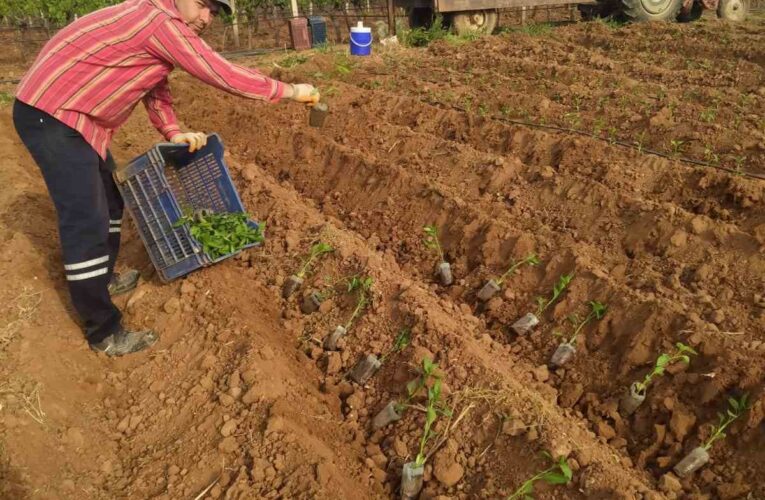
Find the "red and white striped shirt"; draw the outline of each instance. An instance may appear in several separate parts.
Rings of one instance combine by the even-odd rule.
[[[99,10],[81,18],[59,31],[43,48],[33,65],[19,84],[16,97],[21,101],[48,113],[79,132],[101,157],[105,158],[113,134],[127,119],[139,100],[143,100],[152,123],[167,140],[180,131],[172,105],[167,77],[176,65],[205,82],[222,90],[247,98],[277,101],[282,97],[285,85],[254,70],[231,64],[211,48],[183,22],[172,0],[128,0],[123,3]]]

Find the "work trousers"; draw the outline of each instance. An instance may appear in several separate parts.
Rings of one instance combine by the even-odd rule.
[[[17,132],[41,171],[58,216],[59,235],[62,249],[65,274],[72,302],[82,321],[87,340],[91,343],[99,342],[121,328],[121,313],[111,300],[108,288],[119,249],[123,202],[112,176],[114,162],[110,154],[103,160],[78,132],[43,111],[17,100],[14,104],[13,119]]]

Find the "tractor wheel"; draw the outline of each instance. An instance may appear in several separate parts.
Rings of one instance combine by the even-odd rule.
[[[498,15],[495,10],[477,10],[473,11],[466,11],[454,13],[451,20],[453,28],[457,35],[463,36],[473,34],[491,34],[497,25]]]
[[[651,21],[675,21],[682,6],[682,0],[622,0],[624,14],[629,20],[638,22]]]
[[[739,22],[744,21],[747,16],[749,9],[749,0],[720,0],[719,3],[717,13],[719,18],[732,21]]]
[[[582,20],[591,21],[597,18],[607,18],[615,13],[617,9],[613,1],[601,0],[594,4],[578,4],[577,8],[581,16]]]
[[[410,29],[421,28],[429,29],[434,20],[434,12],[432,8],[426,7],[416,7],[410,9],[408,17],[409,19],[409,25]]]

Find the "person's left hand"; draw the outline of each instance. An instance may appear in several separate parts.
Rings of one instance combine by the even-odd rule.
[[[192,152],[196,151],[204,147],[207,142],[207,135],[203,132],[187,132],[185,133],[179,133],[173,136],[170,141],[175,144],[180,144],[185,143],[189,144],[189,151]]]

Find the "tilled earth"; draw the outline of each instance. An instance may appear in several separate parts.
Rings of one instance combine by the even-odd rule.
[[[765,426],[765,180],[765,24],[758,19],[737,25],[705,20],[694,24],[613,26],[597,22],[515,31],[456,45],[442,40],[425,49],[376,48],[372,58],[349,59],[340,48],[305,57],[246,61],[286,80],[317,82],[332,110],[323,129],[308,128],[306,111],[292,104],[269,106],[222,94],[180,74],[172,82],[178,113],[187,128],[219,133],[227,146],[227,162],[244,203],[255,218],[267,222],[266,245],[166,285],[159,281],[132,226],[127,230],[121,264],[141,268],[144,280],[136,291],[119,301],[129,324],[157,328],[162,341],[150,352],[114,361],[89,353],[70,314],[57,244],[55,214],[36,168],[13,132],[8,105],[1,111],[0,274],[3,280],[0,325],[0,493],[9,498],[385,498],[396,497],[402,464],[416,456],[425,415],[413,407],[399,421],[373,432],[370,421],[391,399],[406,399],[406,386],[425,357],[437,361],[451,415],[437,420],[421,498],[505,498],[546,464],[541,451],[568,456],[575,475],[569,486],[537,486],[538,499],[764,498]],[[710,464],[689,478],[676,479],[670,468],[707,437],[729,397],[748,393],[752,408],[712,447]],[[631,382],[642,379],[660,353],[670,352],[678,341],[696,349],[689,366],[675,365],[652,385],[642,406],[629,418],[618,413],[618,400]],[[585,315],[592,299],[609,305],[604,318],[585,327],[572,362],[557,370],[547,365],[571,314]],[[355,274],[374,278],[372,301],[336,351],[324,352],[321,340],[351,315],[354,305],[343,280]],[[509,328],[565,273],[575,274],[569,288],[531,334],[519,336]],[[141,110],[118,135],[112,149],[122,163],[148,149],[158,139]],[[361,355],[387,353],[401,329],[411,328],[411,346],[387,357],[380,371],[362,387],[346,376]],[[299,292],[286,301],[281,287],[317,238],[332,244],[336,251],[320,260]],[[434,279],[435,254],[424,245],[422,227],[436,223],[455,276],[452,287],[441,287]],[[489,302],[481,303],[475,295],[485,281],[533,251],[541,257],[538,267],[523,266]],[[318,312],[305,316],[298,307],[303,293],[318,289],[327,297]]]

